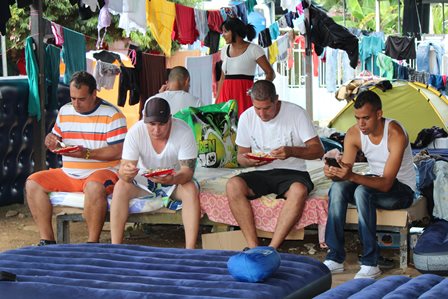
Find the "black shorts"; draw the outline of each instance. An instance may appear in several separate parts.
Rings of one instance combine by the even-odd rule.
[[[265,195],[273,193],[277,194],[277,198],[284,198],[285,193],[287,192],[292,184],[296,182],[300,183],[306,186],[309,194],[313,190],[314,186],[308,172],[289,169],[271,169],[273,170],[257,171],[242,173],[237,176],[243,179],[251,190],[256,194],[248,199],[255,199]]]

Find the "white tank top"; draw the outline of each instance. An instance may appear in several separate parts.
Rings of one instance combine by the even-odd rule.
[[[384,126],[383,137],[379,144],[373,144],[367,135],[365,135],[360,132],[362,150],[366,158],[367,158],[371,174],[382,176],[387,159],[389,155],[388,146],[388,129],[389,125],[392,120],[386,118]],[[400,168],[397,175],[397,179],[402,183],[407,184],[414,192],[416,189],[416,175],[413,163],[412,153],[409,141],[405,150]],[[397,122],[402,128],[406,132],[402,125]]]

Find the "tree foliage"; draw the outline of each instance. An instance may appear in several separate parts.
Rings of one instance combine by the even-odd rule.
[[[87,47],[94,50],[98,36],[97,26],[98,22],[98,10],[93,17],[87,20],[81,20],[79,16],[77,5],[72,6],[68,0],[43,0],[43,16],[47,19],[68,28],[86,35]],[[29,7],[21,9],[14,4],[11,8],[12,17],[7,24],[7,48],[14,51],[23,49],[26,37],[30,35],[29,20],[30,11]],[[137,32],[131,32],[130,39],[144,50],[162,51],[149,30],[144,34]],[[125,31],[118,27],[119,16],[112,16],[112,22],[110,27],[108,27],[105,42],[109,44],[114,41],[126,38]],[[172,2],[174,2],[189,6],[194,6],[201,2],[201,0],[177,0]],[[173,43],[173,51],[180,47],[177,43]],[[103,34],[104,30],[100,33]]]

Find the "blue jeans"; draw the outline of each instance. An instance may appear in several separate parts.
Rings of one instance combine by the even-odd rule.
[[[422,41],[417,48],[416,58],[417,66],[418,71],[430,72],[428,73],[440,75],[442,70],[442,63],[444,52],[443,46],[439,42],[433,41]],[[430,65],[429,56],[431,45],[435,52],[436,60],[430,70]]]
[[[389,210],[403,209],[409,207],[413,202],[413,197],[414,193],[410,187],[396,180],[389,192],[383,192],[347,181],[342,181],[334,182],[329,191],[329,203],[328,218],[326,226],[325,240],[330,249],[326,259],[341,263],[345,260],[346,254],[344,248],[344,225],[345,225],[348,203],[355,204],[358,212],[358,231],[361,242],[363,246],[363,252],[361,260],[362,265],[373,266],[377,265],[379,253],[379,248],[376,238],[376,209],[379,208]]]

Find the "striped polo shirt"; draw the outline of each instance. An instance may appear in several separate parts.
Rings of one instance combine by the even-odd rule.
[[[62,138],[63,142],[68,145],[79,145],[91,149],[96,149],[119,143],[123,143],[127,132],[126,119],[119,109],[113,105],[103,100],[99,104],[93,111],[86,113],[77,113],[72,104],[68,103],[61,107],[54,126],[52,130],[52,133]],[[109,169],[115,172],[117,171],[120,160],[106,161],[70,157],[62,155],[63,167],[63,171],[68,175],[75,178],[85,178],[98,169]]]

